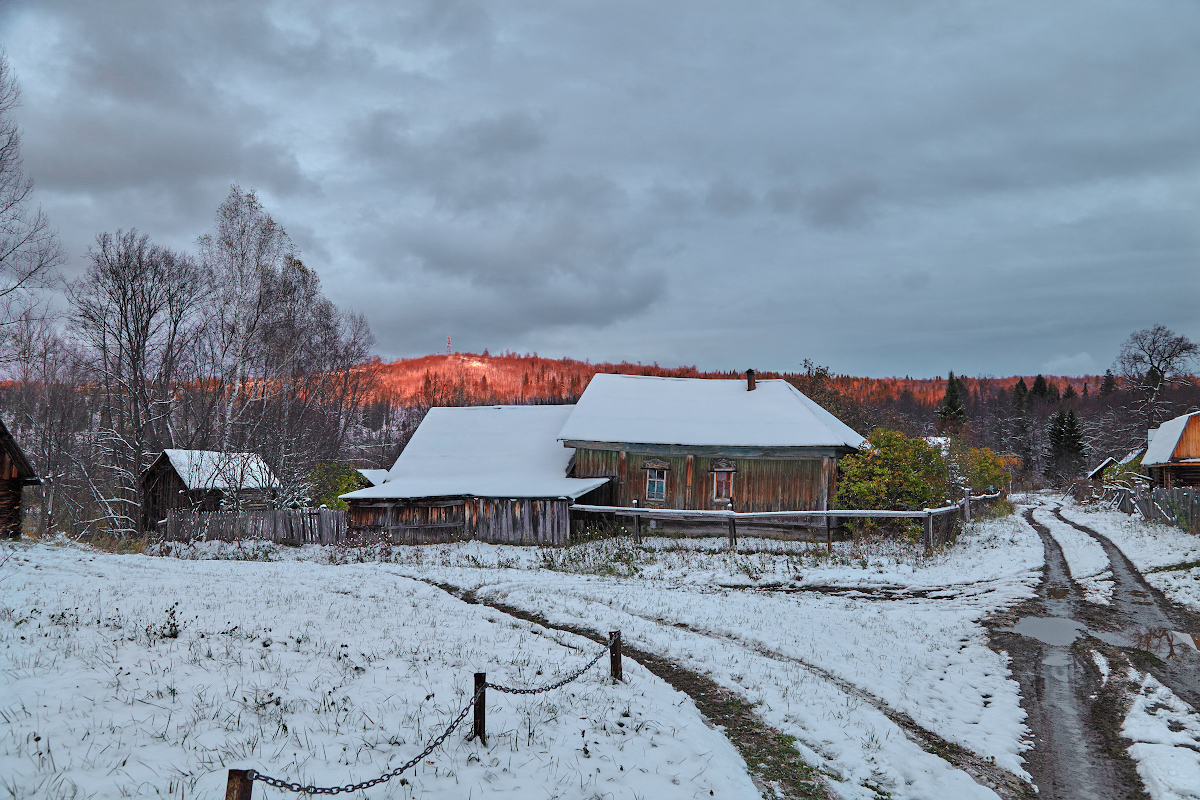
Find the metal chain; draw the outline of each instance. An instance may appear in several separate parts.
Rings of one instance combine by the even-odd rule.
[[[359,791],[389,781],[392,777],[397,777],[417,764],[443,743],[456,728],[461,724],[484,690],[481,686],[474,694],[469,702],[444,732],[430,742],[422,752],[401,766],[376,778],[356,784],[329,787],[305,786],[295,782],[290,782],[264,775],[255,770],[247,770],[248,780],[262,782],[273,787],[297,793],[336,795],[345,792]]]
[[[597,663],[601,658],[611,647],[617,638],[613,636],[606,643],[604,649],[600,650],[592,660],[574,673],[555,683],[540,687],[528,688],[506,687],[488,682],[487,687],[503,693],[525,695],[538,694],[560,688],[575,680]]]
[[[598,662],[617,639],[613,635],[592,660],[574,673],[556,683],[534,688],[516,688],[487,683],[476,691],[469,702],[444,732],[430,742],[423,751],[400,767],[373,779],[359,783],[342,786],[322,787],[289,782],[262,774],[255,770],[247,770],[247,778],[252,781],[259,781],[269,786],[297,793],[328,795],[360,791],[388,781],[400,775],[417,764],[443,743],[456,728],[461,724],[486,688],[491,688],[503,693],[529,695],[542,693],[559,688],[577,679]]]

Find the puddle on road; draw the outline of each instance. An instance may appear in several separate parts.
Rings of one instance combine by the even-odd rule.
[[[1082,624],[1069,618],[1047,617],[1026,617],[1020,619],[1012,629],[1016,633],[1032,638],[1052,646],[1070,646],[1087,628]]]
[[[1069,587],[1058,585],[1052,585],[1047,588],[1047,594],[1050,599],[1066,599],[1069,595]]]
[[[1157,653],[1161,652],[1169,657],[1180,655],[1187,650],[1200,650],[1200,635],[1164,629],[1153,629],[1130,632],[1116,632],[1096,631],[1073,619],[1062,617],[1022,617],[1013,627],[1006,630],[1034,639],[1053,647],[1068,647],[1082,635],[1090,635],[1118,647],[1130,647]],[[1046,661],[1050,666],[1066,666]]]

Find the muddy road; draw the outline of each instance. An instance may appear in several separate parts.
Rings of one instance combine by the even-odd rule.
[[[1063,551],[1047,527],[1037,522],[1028,508],[1023,516],[1041,536],[1045,550],[1045,563],[1037,597],[996,617],[989,626],[993,648],[1009,652],[1014,677],[1019,681],[1028,725],[1034,733],[1034,748],[1026,754],[1027,768],[1040,790],[1039,796],[1048,800],[1128,798],[1148,797],[1119,732],[1124,718],[1124,696],[1105,682],[1092,653],[1102,653],[1116,669],[1125,664],[1151,674],[1194,707],[1200,697],[1200,652],[1179,643],[1173,631],[1197,630],[1195,615],[1173,604],[1146,583],[1145,579],[1107,538],[1058,516],[1059,520],[1095,538],[1103,546],[1111,564],[1114,585],[1111,606],[1088,603],[1080,587],[1072,579]]]

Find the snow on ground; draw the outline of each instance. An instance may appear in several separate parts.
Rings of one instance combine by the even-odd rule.
[[[626,641],[709,676],[752,702],[767,722],[795,738],[804,756],[840,779],[832,788],[844,797],[873,797],[877,788],[896,797],[994,797],[993,793],[907,739],[902,728],[876,708],[877,703],[910,716],[920,725],[1023,776],[1021,754],[1027,735],[1016,683],[1010,680],[1006,659],[988,649],[981,617],[1033,594],[1044,553],[1037,534],[1016,515],[975,525],[945,555],[922,560],[913,548],[871,553],[845,543],[829,558],[823,547],[796,554],[731,554],[690,544],[667,550],[668,542],[647,542],[616,570],[560,549],[555,571],[482,569],[470,564],[454,565],[444,550],[440,566],[396,564],[383,567],[475,590],[479,596],[543,614],[552,621],[605,630],[620,628]],[[479,560],[474,550],[464,560]]]
[[[1129,515],[1115,510],[1083,505],[1068,501],[1063,508],[1063,516],[1079,524],[1086,526],[1110,539],[1143,574],[1151,585],[1163,591],[1170,599],[1200,611],[1200,537],[1176,527],[1145,521],[1139,514]]]
[[[1049,529],[1052,536],[1062,549],[1071,577],[1081,588],[1087,601],[1098,604],[1110,605],[1113,591],[1111,565],[1102,545],[1089,535],[1059,520],[1052,512],[1057,503],[1050,504],[1045,498],[1033,498],[1033,518]]]
[[[1122,727],[1122,735],[1134,743],[1128,751],[1137,764],[1137,770],[1152,800],[1193,800],[1200,797],[1200,715],[1149,674],[1141,674],[1130,668],[1128,677],[1137,687]]]
[[[581,637],[549,631],[455,599],[442,591],[372,565],[198,561],[98,553],[71,546],[6,545],[0,555],[0,721],[0,793],[10,797],[222,797],[227,767],[254,768],[285,779],[329,785],[374,777],[409,760],[467,704],[475,671],[486,671],[492,682],[521,685],[545,684],[588,660],[599,648]],[[401,781],[371,789],[371,798],[568,797],[758,798],[740,755],[720,733],[707,727],[691,701],[627,659],[624,685],[610,686],[604,659],[580,680],[554,692],[530,697],[488,692],[488,745],[464,741],[471,719]]]

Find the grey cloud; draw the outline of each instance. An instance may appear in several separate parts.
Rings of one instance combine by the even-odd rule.
[[[449,327],[490,347],[573,348],[566,354],[743,368],[748,352],[765,368],[798,364],[797,351],[848,372],[938,374],[952,354],[958,369],[1004,373],[1084,352],[1102,363],[1131,329],[1158,321],[1198,338],[1193,299],[1200,290],[1199,114],[1193,76],[1200,74],[1200,7],[1085,2],[978,4],[801,2],[748,8],[705,2],[538,4],[515,0],[352,0],[337,4],[86,2],[63,0],[0,8],[0,31],[25,90],[26,160],[44,205],[77,256],[97,231],[133,227],[185,247],[205,230],[231,181],[256,187],[339,301],[368,311],[385,357],[423,353],[430,329]]]

